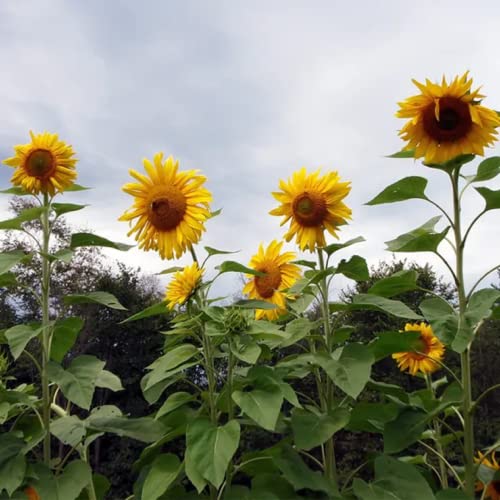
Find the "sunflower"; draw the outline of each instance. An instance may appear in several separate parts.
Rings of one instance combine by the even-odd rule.
[[[24,492],[27,496],[28,500],[40,500],[40,497],[37,491],[32,486],[28,486],[24,491]]]
[[[399,369],[402,371],[408,370],[411,375],[415,375],[419,371],[425,374],[435,372],[440,366],[438,362],[442,360],[445,350],[444,346],[441,342],[434,334],[430,325],[423,323],[405,324],[405,332],[420,332],[419,344],[419,348],[415,351],[395,353],[392,356],[397,362]]]
[[[500,465],[496,459],[494,451],[491,454],[491,460],[487,459],[481,452],[477,452],[479,457],[474,459],[476,463],[480,463],[484,466],[496,471],[500,471]],[[487,486],[485,499],[496,500],[500,500],[500,480],[492,480]],[[479,480],[476,484],[476,491],[480,491],[484,490],[485,485],[481,482]]]
[[[199,284],[204,271],[203,269],[199,269],[197,263],[193,263],[191,266],[187,266],[181,271],[176,272],[172,280],[167,287],[165,298],[168,304],[168,308],[172,310],[175,306],[184,304],[193,293]]]
[[[30,130],[31,143],[14,146],[15,156],[5,159],[3,163],[16,169],[11,179],[12,185],[22,187],[25,191],[34,194],[44,193],[53,196],[57,192],[62,192],[74,183],[77,176],[75,168],[76,160],[72,146],[60,141],[57,134],[46,132],[35,134]]]
[[[264,276],[246,275],[250,280],[245,285],[243,289],[243,293],[248,295],[250,299],[264,300],[278,306],[279,307],[271,310],[256,309],[256,319],[266,318],[270,320],[273,320],[286,313],[286,301],[287,295],[282,291],[291,287],[300,276],[300,269],[297,265],[289,263],[296,258],[295,252],[286,252],[279,254],[284,243],[273,240],[265,251],[262,244],[260,244],[258,251],[250,260],[249,267],[265,274]]]
[[[460,77],[456,76],[449,85],[444,76],[440,85],[427,80],[425,84],[412,80],[421,92],[399,103],[400,108],[396,114],[397,117],[409,119],[399,133],[403,140],[409,141],[403,150],[414,150],[414,158],[424,157],[424,162],[430,164],[439,164],[464,154],[484,155],[484,147],[492,145],[497,139],[497,133],[496,127],[500,126],[500,119],[495,111],[480,105],[481,100],[484,96],[479,93],[479,89],[471,91],[472,81],[467,72]]]
[[[163,259],[179,258],[188,248],[199,241],[204,230],[204,222],[210,217],[209,204],[212,200],[212,194],[202,186],[207,178],[192,170],[182,172],[178,171],[179,162],[170,157],[164,161],[162,153],[156,153],[152,164],[148,159],[143,159],[144,167],[148,176],[131,169],[128,173],[139,182],[128,183],[123,186],[123,191],[135,197],[134,204],[118,219],[130,222],[134,219],[138,219],[127,235],[135,234],[135,240],[139,242],[139,248],[146,250],[157,250]]]
[[[337,172],[332,171],[320,177],[320,170],[307,175],[306,169],[303,168],[293,174],[287,183],[281,179],[280,184],[281,191],[272,193],[275,199],[279,201],[282,205],[270,211],[270,215],[285,216],[280,225],[286,224],[291,219],[290,227],[284,237],[288,242],[296,235],[296,241],[302,251],[308,249],[313,252],[316,247],[321,247],[326,245],[324,234],[325,229],[335,237],[339,226],[345,224],[351,217],[351,209],[344,204],[342,200],[350,193],[350,182],[341,182]]]

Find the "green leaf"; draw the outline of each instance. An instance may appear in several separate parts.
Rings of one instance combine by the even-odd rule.
[[[397,152],[387,156],[389,158],[394,158],[398,159],[407,158],[414,158],[414,150],[403,150],[398,152]]]
[[[13,459],[17,455],[21,452],[25,445],[25,442],[17,437],[10,433],[2,433],[0,436],[0,464]]]
[[[334,344],[341,344],[347,341],[350,337],[355,331],[355,327],[347,325],[344,325],[340,327],[335,329],[332,333],[332,340]]]
[[[344,259],[341,260],[337,267],[336,274],[342,274],[347,277],[353,280],[358,281],[365,281],[369,279],[369,273],[367,265],[365,259],[357,255],[353,255],[348,262]]]
[[[244,273],[259,276],[263,276],[266,274],[261,272],[245,266],[237,262],[231,261],[226,261],[216,267],[220,274],[231,272]]]
[[[431,326],[435,334],[441,341],[447,345],[451,345],[458,331],[458,316],[455,312],[454,308],[446,301],[441,298],[435,297],[422,301],[419,307],[425,318]]]
[[[381,332],[375,341],[369,344],[374,356],[376,362],[390,355],[395,353],[419,350],[421,348],[420,333],[418,332]]]
[[[377,310],[398,317],[409,319],[414,319],[421,320],[422,317],[410,309],[410,308],[400,301],[393,300],[378,296],[369,294],[359,294],[354,296],[351,303],[347,305],[348,309],[353,310]]]
[[[500,172],[500,157],[496,156],[484,160],[479,164],[476,175],[467,180],[471,182],[479,182],[489,180],[497,176]]]
[[[368,291],[368,293],[388,298],[401,294],[405,292],[414,290],[418,288],[417,282],[418,274],[415,270],[401,270],[386,278],[384,278],[376,282]]]
[[[21,187],[12,187],[4,190],[0,190],[0,194],[7,194],[17,196],[25,196],[30,195],[32,194],[26,191]]]
[[[209,256],[227,254],[232,254],[240,252],[238,251],[229,251],[219,250],[208,246],[204,246],[204,248]]]
[[[410,177],[406,177],[390,185],[374,198],[365,204],[368,205],[374,205],[398,202],[413,199],[426,199],[425,190],[428,182],[425,177],[411,176]]]
[[[46,207],[35,207],[22,210],[17,217],[3,221],[0,221],[0,229],[11,230],[21,230],[23,222],[33,221],[31,220],[39,219],[42,213],[46,211]]]
[[[10,497],[14,492],[14,491],[20,487],[24,479],[26,468],[26,460],[24,455],[20,454],[1,464],[0,465],[0,494],[5,489]]]
[[[49,379],[58,384],[62,392],[67,399],[84,409],[89,410],[97,381],[104,367],[105,363],[93,356],[87,355],[81,355],[73,360],[65,371],[60,365],[49,361],[48,368]]]
[[[16,276],[15,274],[11,272],[7,272],[7,273],[0,274],[0,287],[12,287],[17,285],[17,281]]]
[[[456,489],[445,489],[447,490],[442,490],[437,492],[436,496],[436,500],[470,500],[470,499],[462,490]]]
[[[428,414],[424,412],[416,410],[408,409],[400,413],[394,421],[387,422],[384,429],[384,453],[396,453],[403,450],[416,441],[420,439],[422,434],[426,428],[426,423],[428,419]]]
[[[156,500],[164,494],[175,480],[182,467],[178,457],[170,453],[157,456],[152,463],[143,485],[141,499],[144,500]]]
[[[237,420],[232,420],[222,426],[218,427],[207,419],[197,419],[188,424],[186,435],[186,462],[195,462],[195,467],[204,478],[217,488],[223,483],[228,465],[237,449],[239,444],[240,436],[240,426]]]
[[[135,245],[129,245],[121,243],[111,241],[107,239],[91,233],[76,233],[71,236],[71,240],[70,247],[73,248],[88,246],[94,246],[107,247],[122,251],[127,251]]]
[[[180,391],[169,395],[167,399],[159,409],[157,413],[155,418],[158,419],[163,416],[196,399],[193,395],[187,392]]]
[[[86,435],[86,430],[85,423],[76,416],[72,415],[59,418],[50,423],[50,432],[63,443],[69,446],[74,447],[83,442]]]
[[[336,408],[329,414],[317,414],[301,409],[296,408],[293,410],[291,423],[296,446],[300,449],[309,450],[324,443],[335,433],[346,426],[349,421],[349,411],[345,408]]]
[[[387,251],[398,252],[421,252],[425,251],[436,252],[439,245],[446,236],[449,230],[449,227],[445,228],[442,232],[435,232],[434,228],[442,216],[435,216],[421,226],[407,233],[400,235],[396,239],[385,242],[387,246]]]
[[[119,323],[122,324],[132,321],[143,319],[154,316],[170,314],[165,301],[164,301],[154,304],[131,316]]]
[[[365,241],[366,240],[362,237],[357,237],[348,241],[344,243],[334,243],[327,246],[323,249],[328,256],[329,256],[336,252],[340,250],[348,247],[355,244]]]
[[[327,355],[318,354],[314,356],[314,360],[320,365],[340,389],[353,398],[357,398],[370,378],[371,368],[374,358],[370,348],[362,344],[352,343],[340,349],[340,356],[337,360]]]
[[[392,402],[388,403],[378,403],[358,402],[351,411],[350,419],[347,428],[352,431],[357,432],[362,431],[376,433],[382,433],[384,429],[385,424],[395,419],[400,411],[400,406],[397,404]]]
[[[86,190],[90,190],[93,188],[86,187],[75,183],[73,184],[67,188],[65,188],[65,192],[77,192]]]
[[[123,436],[132,438],[142,442],[149,443],[154,442],[162,438],[166,430],[164,425],[160,422],[149,417],[129,418],[122,416],[90,416],[87,420],[87,427],[102,432],[107,432],[115,434],[119,436]]]
[[[176,272],[181,271],[185,268],[178,266],[174,266],[170,267],[161,271],[162,272],[157,273],[158,275],[171,274],[175,273]]]
[[[193,345],[186,343],[172,349],[149,365],[147,368],[152,370],[152,374],[146,386],[146,388],[150,387],[164,378],[166,373],[167,373],[189,360],[195,356],[199,355],[199,349]]]
[[[74,254],[73,250],[72,250],[68,248],[63,248],[48,256],[50,260],[58,260],[68,264],[70,263]]]
[[[66,203],[52,203],[51,206],[52,208],[55,212],[57,216],[60,216],[66,213],[77,211],[78,211],[84,208],[89,205],[82,205]]]
[[[87,292],[89,293],[80,294],[66,295],[63,300],[65,304],[72,304],[93,303],[100,304],[113,309],[120,310],[128,310],[122,305],[121,305],[116,297],[110,293],[106,292]]]
[[[367,483],[363,480],[356,477],[353,481],[353,489],[354,493],[359,500],[395,500],[400,497],[395,497],[392,493],[387,491],[373,483]]]
[[[262,385],[258,388],[253,389],[249,391],[234,391],[232,394],[232,399],[241,409],[247,415],[263,428],[270,431],[274,431],[280,412],[281,407],[283,400],[283,395],[280,387],[271,383],[266,386]]]
[[[250,299],[246,300],[242,299],[235,302],[233,306],[239,307],[245,309],[262,309],[271,310],[277,308],[278,306],[270,302],[259,300]]]
[[[482,196],[485,201],[485,206],[484,210],[486,211],[490,210],[499,209],[500,207],[500,190],[491,190],[485,187],[479,187],[474,189]]]
[[[6,330],[4,334],[9,346],[12,355],[15,360],[21,355],[29,341],[39,335],[42,330],[39,323],[34,324],[17,325]]]
[[[79,333],[83,327],[84,321],[79,317],[70,317],[65,319],[56,321],[53,333],[50,355],[51,359],[59,363],[61,362],[66,354],[73,346],[77,338]]]
[[[491,310],[494,305],[500,298],[500,290],[489,288],[477,291],[473,293],[468,302],[465,314],[466,319],[470,326],[473,328],[482,320],[489,317]]]
[[[281,347],[288,347],[294,344],[300,340],[308,336],[312,330],[316,327],[318,323],[310,320],[307,318],[297,318],[287,323],[285,330],[287,337],[281,344]]]
[[[119,377],[111,372],[106,370],[102,370],[98,377],[96,381],[96,386],[102,388],[106,388],[114,392],[124,390],[123,386]]]
[[[13,251],[0,253],[0,275],[5,273],[10,270],[16,265],[28,259],[31,259],[32,255],[31,254],[27,254],[23,251],[19,250],[15,250]]]
[[[244,362],[252,365],[256,363],[262,351],[261,347],[257,343],[253,338],[247,335],[242,336],[238,336],[234,337],[230,345],[231,351],[237,358]]]

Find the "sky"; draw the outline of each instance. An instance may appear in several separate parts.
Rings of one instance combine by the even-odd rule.
[[[404,146],[397,134],[404,122],[394,116],[398,101],[417,93],[410,79],[452,77],[469,69],[475,85],[482,86],[486,106],[500,110],[500,67],[497,63],[500,1],[465,1],[284,1],[154,1],[0,0],[0,159],[12,156],[12,145],[29,142],[29,130],[54,132],[73,145],[78,157],[78,183],[94,188],[90,191],[62,195],[59,201],[90,204],[85,210],[67,216],[70,223],[115,241],[134,243],[127,235],[128,225],[116,220],[133,202],[120,188],[130,180],[128,169],[142,170],[142,159],[160,151],[179,159],[181,169],[200,169],[214,198],[213,209],[222,209],[221,215],[208,222],[198,252],[203,257],[203,245],[240,252],[230,257],[246,265],[259,244],[283,237],[279,218],[267,214],[277,203],[270,194],[298,168],[337,170],[342,180],[352,181],[352,190],[346,201],[353,211],[352,221],[340,231],[341,241],[362,235],[367,241],[338,254],[340,259],[359,253],[372,265],[391,258],[383,243],[418,226],[437,214],[432,206],[418,200],[382,206],[363,205],[387,185],[409,175],[423,175],[429,178],[428,196],[449,209],[451,200],[447,176],[412,160],[398,160],[385,157]],[[497,264],[500,244],[497,212],[491,211],[477,224],[469,240],[466,257],[466,284],[469,288],[482,273]],[[150,273],[190,262],[188,256],[176,261],[162,261],[153,253],[133,249],[126,253],[110,250],[106,254]],[[464,199],[464,219],[469,222],[482,207],[482,199],[472,190]],[[448,279],[446,268],[435,255],[429,254],[399,254],[422,263],[429,262]],[[237,294],[242,285],[237,276],[229,276],[216,285],[217,293]],[[0,164],[0,186],[8,187],[12,169]],[[0,197],[0,217],[7,218],[8,197]],[[500,155],[500,147],[488,149],[487,156]],[[337,290],[350,282],[340,279],[335,284]],[[297,250],[292,241],[285,249]],[[498,181],[488,186],[498,190]]]

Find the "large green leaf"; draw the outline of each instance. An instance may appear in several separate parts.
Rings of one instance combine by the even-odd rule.
[[[31,259],[32,255],[31,254],[27,254],[23,251],[19,250],[15,250],[13,251],[0,253],[0,275],[5,273],[21,262]]]
[[[238,447],[240,438],[240,426],[237,420],[232,420],[222,426],[218,427],[207,419],[201,418],[193,421],[188,425],[186,435],[186,462],[195,462],[195,467],[202,476],[217,488],[222,484],[229,463]]]
[[[425,318],[432,327],[435,334],[441,341],[447,345],[451,345],[458,331],[458,316],[453,308],[448,302],[438,296],[422,301],[419,307]]]
[[[435,232],[435,226],[442,216],[435,216],[421,226],[407,233],[402,234],[395,239],[385,242],[387,246],[386,250],[393,252],[421,252],[425,251],[436,252],[439,245],[446,236],[449,230],[449,227],[445,228],[442,232]]]
[[[11,230],[21,230],[23,222],[28,222],[37,219],[46,211],[46,207],[33,207],[22,210],[17,217],[8,220],[0,221],[0,229]]]
[[[62,392],[66,398],[80,407],[89,410],[97,381],[104,367],[105,363],[93,356],[89,355],[81,355],[73,360],[67,369],[63,369],[60,365],[49,361],[48,368],[49,379],[58,384]]]
[[[84,321],[79,317],[71,317],[57,321],[54,327],[50,355],[51,359],[59,363],[61,362],[66,354],[73,346],[77,338],[79,333],[83,327]]]
[[[418,274],[415,270],[401,270],[386,278],[384,278],[376,282],[368,291],[368,293],[388,298],[405,292],[414,290],[418,288],[417,282]]]
[[[475,292],[470,297],[465,314],[466,319],[470,326],[473,328],[482,320],[487,318],[490,314],[492,307],[500,298],[500,290],[492,288],[488,288],[486,289],[482,289]]]
[[[341,260],[337,267],[336,274],[342,274],[347,277],[353,280],[358,281],[364,281],[369,279],[369,273],[367,265],[365,259],[357,255],[353,255],[347,262],[345,259]]]
[[[478,187],[480,188],[475,188],[478,193],[482,196],[485,201],[485,206],[484,210],[486,211],[490,210],[499,209],[500,207],[500,190],[492,190],[488,188],[484,187]]]
[[[106,388],[115,392],[119,391],[124,390],[120,379],[118,376],[107,370],[102,370],[99,375],[96,381],[96,386],[102,388]]]
[[[393,493],[385,490],[373,483],[367,483],[363,480],[359,478],[355,478],[353,481],[353,489],[354,493],[359,500],[396,500],[400,497],[395,497]]]
[[[350,419],[347,428],[352,431],[358,432],[361,431],[377,433],[382,433],[384,429],[385,424],[395,419],[400,411],[400,406],[395,403],[380,403],[358,402],[351,411]]]
[[[135,314],[127,318],[121,322],[121,324],[146,318],[154,316],[161,315],[169,314],[170,312],[168,309],[165,301],[163,301],[158,303],[154,304]]]
[[[445,489],[447,490],[442,490],[437,492],[436,495],[436,500],[470,500],[470,499],[462,490],[456,489]]]
[[[4,488],[10,497],[16,489],[20,487],[24,479],[26,468],[26,459],[24,455],[20,454],[0,464],[0,495]]]
[[[333,243],[327,246],[323,249],[329,256],[338,251],[348,247],[355,244],[365,241],[366,240],[362,237],[356,237],[356,238],[346,241],[348,242],[340,243]]]
[[[16,359],[21,355],[29,341],[39,335],[42,330],[39,323],[34,324],[17,325],[8,329],[4,332],[5,337],[7,340],[13,358]]]
[[[346,426],[349,421],[349,411],[345,408],[337,408],[328,414],[316,414],[306,410],[296,408],[293,410],[291,423],[296,446],[300,449],[309,450],[324,443],[335,433]]]
[[[389,454],[398,452],[403,450],[416,441],[419,440],[426,427],[426,423],[428,419],[427,413],[421,411],[408,409],[400,413],[396,419],[386,423],[384,430],[384,452]]]
[[[252,365],[256,363],[262,351],[261,347],[258,344],[251,336],[247,335],[242,335],[238,336],[234,336],[231,343],[230,348],[232,353],[239,359],[244,362]]]
[[[190,394],[191,393],[181,391],[169,395],[167,399],[159,409],[157,413],[155,418],[158,419],[159,418],[196,399],[194,395]]]
[[[157,456],[154,460],[145,479],[142,490],[141,500],[156,500],[164,494],[175,480],[182,467],[178,457],[170,453]]]
[[[494,157],[491,157],[484,160],[479,164],[476,175],[472,176],[468,178],[469,182],[479,182],[489,180],[495,177],[500,174],[500,159],[499,155]]]
[[[127,251],[134,246],[121,243],[115,242],[91,233],[74,233],[71,238],[70,248],[74,248],[88,246],[95,246],[112,248],[118,250],[123,251]]]
[[[261,272],[243,265],[237,262],[233,261],[226,261],[216,267],[220,274],[231,272],[244,273],[259,276],[263,276],[266,274]]]
[[[52,203],[51,207],[55,212],[57,216],[60,216],[66,213],[77,211],[78,211],[84,208],[89,205],[82,205],[66,203]]]
[[[313,329],[318,325],[318,323],[307,318],[297,318],[287,323],[285,330],[287,337],[281,344],[282,347],[288,347],[294,344],[300,340],[308,336]]]
[[[10,272],[5,272],[7,273],[0,274],[0,287],[6,287],[4,288],[12,287],[17,285],[17,281],[16,276],[14,273]]]
[[[416,176],[409,176],[411,177],[406,177],[390,185],[374,198],[365,204],[368,205],[374,205],[398,202],[413,199],[426,199],[425,190],[428,181],[425,178]]]
[[[59,418],[51,422],[50,427],[50,432],[63,443],[72,447],[76,447],[78,444],[82,443],[86,435],[86,429],[85,422],[81,420],[76,416],[72,415]]]
[[[102,432],[107,432],[115,434],[119,436],[125,436],[142,442],[149,443],[154,442],[161,438],[165,433],[166,429],[164,425],[160,422],[148,417],[132,418],[128,418],[124,416],[100,416],[98,414],[89,416],[86,424],[88,428]]]
[[[351,303],[346,305],[348,309],[355,310],[377,310],[400,318],[421,320],[423,318],[406,306],[403,302],[389,299],[375,295],[367,294],[359,294],[354,296]]]
[[[420,333],[418,332],[381,332],[375,341],[369,344],[374,356],[376,362],[392,354],[400,352],[419,350],[421,348]]]
[[[93,303],[100,304],[113,309],[120,310],[127,310],[118,300],[113,294],[106,292],[87,292],[89,293],[80,294],[66,295],[63,300],[65,304],[72,304]]]

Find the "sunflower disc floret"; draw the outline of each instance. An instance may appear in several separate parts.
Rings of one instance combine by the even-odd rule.
[[[457,76],[448,84],[444,76],[440,85],[427,80],[425,84],[412,80],[421,93],[398,103],[400,108],[396,114],[397,117],[409,119],[399,133],[403,140],[408,142],[404,149],[413,150],[415,158],[424,158],[424,162],[430,164],[441,164],[460,155],[469,154],[484,155],[484,147],[491,146],[497,139],[497,128],[500,124],[500,118],[495,111],[481,105],[481,100],[484,96],[479,93],[479,89],[471,90],[472,80],[466,71],[461,77]]]
[[[198,267],[197,263],[193,263],[192,265],[184,267],[183,271],[177,271],[167,287],[165,297],[169,309],[173,310],[176,305],[181,306],[191,297],[200,283],[204,270]]]
[[[313,251],[318,247],[326,246],[324,231],[326,230],[336,238],[339,226],[346,224],[351,217],[351,209],[344,204],[343,199],[350,193],[350,182],[341,182],[337,172],[332,171],[320,176],[320,169],[309,175],[304,167],[293,174],[288,181],[280,180],[280,187],[281,191],[272,193],[275,199],[280,202],[280,206],[270,211],[270,215],[284,216],[281,226],[290,221],[290,226],[284,237],[288,242],[295,237],[300,249]]]
[[[212,195],[203,185],[207,179],[196,170],[178,172],[179,162],[170,157],[163,161],[163,153],[156,153],[152,164],[147,158],[143,161],[147,176],[132,169],[128,171],[137,182],[125,184],[122,189],[135,198],[133,206],[121,216],[119,220],[132,222],[137,219],[128,234],[134,236],[141,249],[158,251],[161,257],[165,259],[179,258],[186,250],[199,241],[204,230],[204,223],[210,217],[209,204],[212,200]]]

